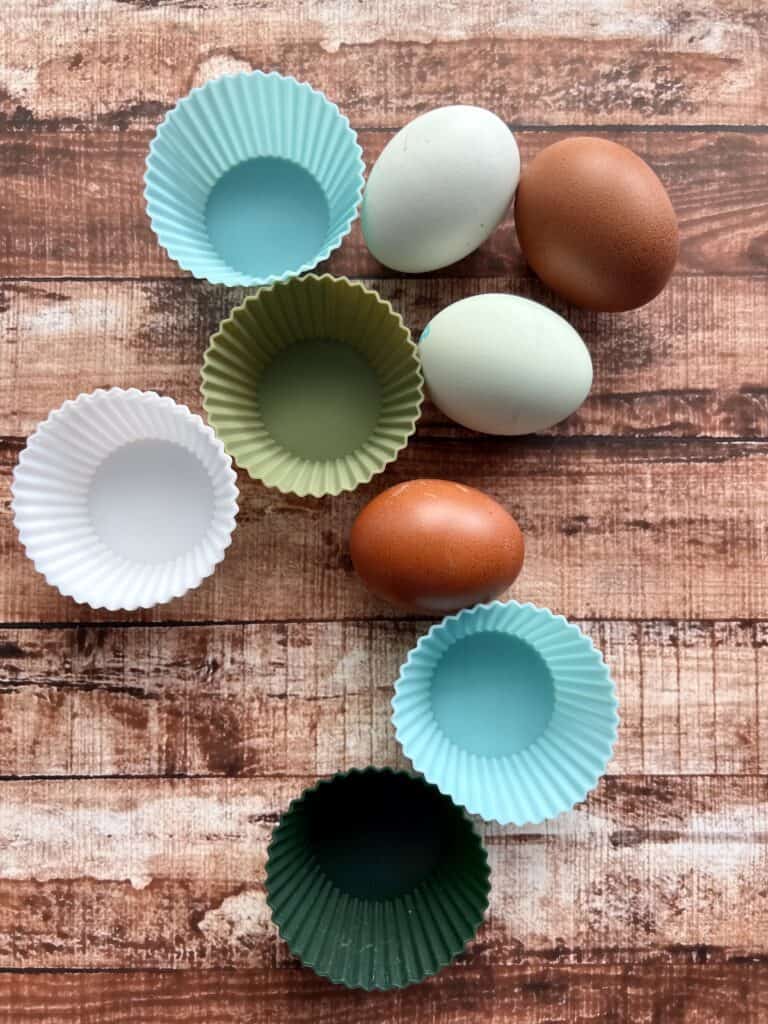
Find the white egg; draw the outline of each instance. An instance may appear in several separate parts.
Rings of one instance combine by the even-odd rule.
[[[419,345],[424,375],[433,402],[450,418],[470,429],[490,434],[517,435],[545,429],[567,417],[579,407],[589,393],[592,381],[591,357],[581,337],[565,319],[543,305],[521,297],[504,294],[484,294],[457,301],[440,311],[423,330]]]
[[[520,171],[519,151],[513,134],[495,114],[480,107],[457,105],[435,109],[414,119],[391,139],[372,168],[365,191],[362,212],[362,230],[370,251],[383,264],[400,272],[415,273],[435,270],[460,260],[482,244],[502,220],[517,187]]]

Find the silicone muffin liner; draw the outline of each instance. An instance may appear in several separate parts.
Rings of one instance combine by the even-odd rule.
[[[275,73],[252,72],[221,76],[190,92],[167,114],[150,146],[145,177],[146,208],[159,243],[179,265],[197,277],[230,286],[266,284],[310,270],[339,246],[356,218],[364,184],[364,165],[356,134],[335,104],[309,85]]]
[[[64,595],[95,608],[132,610],[168,601],[199,585],[223,558],[235,526],[238,492],[230,458],[210,427],[186,407],[153,392],[112,388],[78,396],[51,413],[30,437],[14,471],[12,510],[20,539],[37,570]]]
[[[492,601],[445,618],[420,639],[402,667],[392,703],[396,737],[415,768],[467,810],[503,824],[538,823],[570,809],[596,786],[610,759],[617,734],[617,699],[608,668],[590,639],[566,619],[534,605]]]
[[[488,905],[489,869],[482,841],[464,812],[422,779],[400,771],[369,768],[338,774],[305,791],[283,814],[270,842],[266,872],[267,899],[274,921],[293,954],[320,975],[347,987],[367,990],[401,988],[436,973],[462,951],[476,933]]]
[[[414,431],[423,399],[423,384],[417,350],[400,316],[375,292],[345,278],[309,275],[259,290],[231,313],[211,340],[202,369],[202,396],[208,419],[228,451],[251,476],[280,491],[312,496],[335,495],[367,482],[396,457]]]

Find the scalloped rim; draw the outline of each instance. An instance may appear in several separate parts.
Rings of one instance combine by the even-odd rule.
[[[201,373],[202,380],[200,390],[204,410],[211,426],[218,431],[210,409],[205,390],[206,371],[211,361],[211,355],[222,338],[224,329],[234,325],[234,313],[247,308],[248,303],[257,302],[264,292],[311,280],[318,282],[342,283],[352,289],[358,289],[371,296],[394,317],[405,334],[402,342],[410,348],[418,383],[418,401],[401,444],[394,450],[392,455],[380,464],[366,476],[361,476],[351,488],[336,488],[324,491],[296,490],[267,482],[262,478],[253,474],[248,466],[240,463],[235,452],[224,446],[226,450],[240,468],[246,471],[251,478],[282,494],[291,494],[301,497],[334,497],[342,493],[349,493],[368,483],[394,461],[407,446],[416,429],[416,425],[421,415],[425,394],[425,384],[417,345],[413,340],[412,334],[402,317],[380,293],[358,281],[352,281],[346,276],[338,277],[327,273],[322,275],[312,273],[277,282],[259,289],[257,293],[245,297],[242,303],[232,309],[228,317],[221,321],[217,330],[211,337],[205,353]]]
[[[13,522],[26,555],[46,582],[64,596],[96,610],[105,609],[109,611],[147,609],[180,597],[199,586],[213,574],[217,565],[222,562],[236,526],[239,492],[236,473],[232,466],[232,460],[213,430],[198,414],[194,413],[185,405],[177,402],[169,396],[163,396],[153,391],[143,391],[133,387],[127,388],[116,387],[98,388],[91,392],[83,392],[73,399],[67,399],[58,407],[50,411],[45,420],[39,422],[20,454],[13,471],[11,485]],[[87,405],[94,398],[114,394],[143,397],[145,400],[171,406],[197,430],[205,435],[214,446],[219,456],[227,462],[231,504],[231,511],[226,523],[228,533],[226,542],[221,548],[216,559],[209,563],[209,567],[196,583],[186,588],[172,588],[150,603],[140,603],[128,607],[118,604],[94,604],[77,592],[62,588],[46,573],[29,553],[16,517],[16,481],[28,450],[44,443],[44,432],[55,428],[56,421],[65,410]]]
[[[268,845],[265,866],[265,879],[266,901],[271,913],[272,919],[282,940],[290,947],[281,930],[281,922],[277,920],[269,892],[270,876],[270,861],[273,849],[280,841],[278,834],[286,818],[292,814],[298,806],[322,787],[331,785],[350,776],[370,774],[385,774],[404,777],[421,782],[426,786],[434,788],[450,800],[457,812],[469,826],[484,865],[486,882],[485,891],[485,902],[479,917],[472,922],[472,934],[447,959],[441,958],[435,971],[422,973],[403,983],[386,986],[374,985],[366,988],[348,983],[342,976],[334,976],[319,969],[312,963],[291,951],[304,966],[312,970],[319,976],[351,990],[376,991],[391,991],[404,989],[435,975],[448,966],[463,952],[475,937],[489,907],[490,881],[491,872],[486,846],[474,823],[461,805],[456,804],[436,785],[419,773],[388,767],[367,766],[339,772],[319,780],[290,802],[287,809],[282,813]]]
[[[511,606],[520,610],[528,608],[549,618],[550,622],[560,631],[565,627],[578,633],[590,650],[595,653],[608,681],[612,687],[615,718],[609,753],[600,772],[593,778],[585,790],[555,814],[530,821],[503,820],[497,817],[487,816],[475,808],[463,804],[469,813],[478,814],[485,822],[495,822],[502,826],[513,824],[517,826],[538,825],[570,811],[588,795],[597,786],[613,756],[618,739],[618,729],[621,721],[617,710],[619,706],[615,683],[601,651],[595,645],[590,637],[564,616],[553,612],[548,608],[529,602],[521,603],[513,600],[505,601],[496,600],[471,607],[447,616],[431,626],[427,633],[423,634],[408,654],[395,683],[395,694],[390,703],[393,710],[391,721],[395,729],[395,736],[404,754],[413,765],[415,770],[419,770],[409,753],[408,745],[398,725],[398,709],[396,701],[415,656],[429,646],[435,634],[444,630],[449,623],[456,623],[463,618],[483,616],[499,606]],[[443,786],[440,779],[425,772],[423,776],[444,794],[455,801],[455,795]],[[498,758],[482,755],[473,755],[483,762],[494,761]],[[452,742],[452,746],[457,752],[462,749]]]
[[[362,148],[359,143],[357,133],[339,107],[320,90],[289,75],[284,75],[276,71],[265,72],[259,69],[220,75],[192,89],[168,110],[159,124],[151,141],[145,162],[143,198],[150,224],[159,246],[174,263],[197,279],[229,287],[260,287],[280,283],[301,275],[330,258],[331,254],[339,248],[359,215],[365,183],[365,165]],[[172,247],[164,241],[164,233],[159,229],[153,216],[154,203],[148,194],[151,184],[147,179],[157,143],[162,139],[167,123],[177,109],[186,104],[194,103],[198,95],[225,79],[254,78],[276,78],[300,87],[305,87],[320,97],[344,124],[353,140],[358,164],[358,186],[354,203],[344,227],[313,261],[302,264],[299,268],[286,270],[283,274],[260,278],[237,272],[219,278],[199,277],[178,257],[173,254]]]

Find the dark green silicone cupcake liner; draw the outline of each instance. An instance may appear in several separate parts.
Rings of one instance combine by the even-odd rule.
[[[367,482],[396,457],[414,431],[423,399],[423,384],[417,349],[399,315],[375,292],[345,278],[309,275],[264,288],[233,310],[210,341],[202,372],[202,395],[209,422],[235,461],[256,479],[283,492],[314,496],[335,495]]]
[[[267,900],[280,933],[294,955],[320,975],[347,987],[369,990],[401,988],[434,974],[451,962],[475,935],[488,906],[489,870],[484,844],[463,810],[420,777],[405,772],[370,767],[336,775],[305,791],[283,814],[270,842],[266,871]]]

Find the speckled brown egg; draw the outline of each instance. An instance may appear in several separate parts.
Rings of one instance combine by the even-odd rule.
[[[548,286],[572,304],[596,311],[622,311],[639,307],[654,298],[666,285],[677,259],[679,244],[677,220],[669,197],[659,178],[641,158],[625,147],[601,138],[576,137],[563,140],[543,149],[523,171],[516,198],[515,219],[520,246],[531,267]]]
[[[383,492],[365,506],[353,524],[350,540],[352,561],[364,584],[376,595],[402,608],[431,615],[440,615],[496,597],[514,581],[522,568],[524,553],[523,536],[515,520],[502,506],[487,494],[462,484],[442,480],[418,479],[397,485]]]

